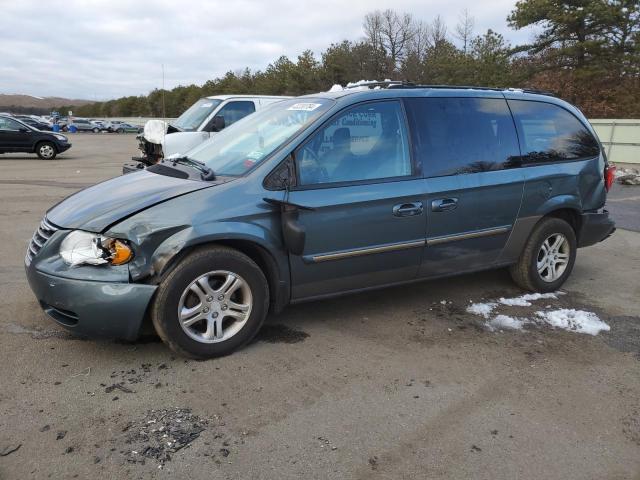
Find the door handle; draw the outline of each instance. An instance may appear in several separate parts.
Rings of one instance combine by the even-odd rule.
[[[393,215],[400,217],[420,215],[423,211],[423,206],[422,202],[412,202],[395,205],[393,208]]]
[[[439,199],[433,200],[431,204],[431,208],[433,212],[442,212],[452,210],[457,208],[458,198],[445,198],[443,199]]]

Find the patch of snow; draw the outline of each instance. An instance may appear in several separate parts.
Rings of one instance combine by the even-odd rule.
[[[489,303],[474,303],[468,307],[467,307],[466,311],[473,314],[482,316],[488,319],[493,310],[498,304],[491,302]]]
[[[345,89],[339,84],[334,84],[329,90],[329,92],[335,92],[342,91]]]
[[[610,331],[610,326],[601,320],[595,313],[586,311],[571,309],[560,309],[549,311],[538,311],[536,314],[540,320],[554,327],[570,331],[592,335],[596,335],[602,331]]]
[[[526,294],[518,297],[510,298],[505,298],[503,297],[498,300],[500,304],[511,306],[532,306],[531,301],[542,299],[557,299],[556,293],[534,293],[530,294]]]
[[[516,318],[505,315],[497,315],[485,324],[490,330],[502,330],[506,329],[513,330],[522,330],[524,325],[530,321],[528,319]]]

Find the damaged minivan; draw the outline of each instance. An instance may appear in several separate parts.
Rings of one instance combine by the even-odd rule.
[[[29,244],[25,261],[28,281],[43,310],[61,326],[84,335],[136,339],[145,318],[149,318],[162,340],[178,353],[199,359],[226,355],[248,343],[256,335],[268,313],[277,314],[288,304],[411,282],[495,268],[508,268],[515,282],[526,291],[556,291],[571,274],[578,249],[602,241],[614,232],[614,224],[603,206],[615,175],[591,126],[577,108],[553,96],[529,91],[480,88],[418,86],[391,82],[307,96],[276,102],[219,133],[216,141],[204,143],[180,157],[165,159],[145,170],[115,178],[76,193],[49,209]]]

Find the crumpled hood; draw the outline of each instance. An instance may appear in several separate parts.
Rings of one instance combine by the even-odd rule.
[[[60,202],[47,212],[47,219],[55,225],[62,228],[79,229],[95,232],[101,232],[110,225],[132,214],[169,199],[191,192],[210,187],[221,182],[205,182],[176,178],[148,172],[144,170],[114,178],[82,190]]]

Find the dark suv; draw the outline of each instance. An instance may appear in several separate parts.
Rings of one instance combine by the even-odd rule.
[[[269,311],[277,313],[287,304],[414,281],[508,266],[516,283],[526,290],[546,292],[558,289],[572,272],[577,249],[604,240],[615,228],[603,206],[614,176],[592,127],[575,107],[552,96],[521,91],[472,88],[415,87],[391,84],[381,89],[359,88],[280,101],[240,121],[182,156],[171,157],[145,170],[109,180],[75,194],[49,210],[27,249],[26,269],[29,282],[44,311],[67,329],[90,335],[135,338],[146,315],[150,317],[160,337],[177,352],[198,358],[225,355],[247,343],[256,334]]]
[[[0,153],[20,152],[25,153],[36,153],[40,159],[50,160],[54,159],[58,153],[62,153],[72,147],[65,135],[50,132],[42,131],[30,126],[15,118],[8,116],[0,115]]]

